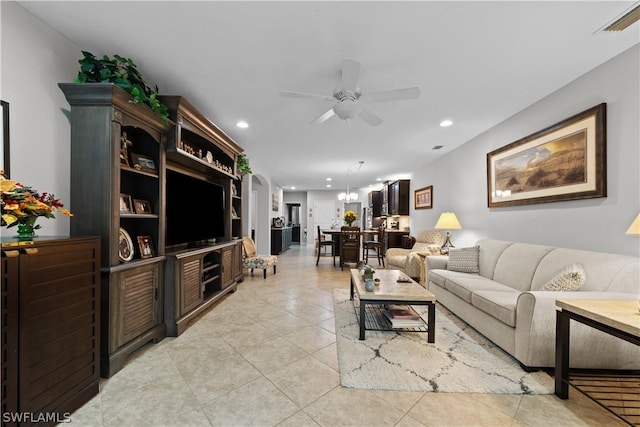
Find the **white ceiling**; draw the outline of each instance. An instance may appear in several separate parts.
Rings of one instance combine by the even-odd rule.
[[[146,79],[158,85],[161,94],[184,96],[245,149],[251,163],[272,176],[273,181],[287,190],[293,185],[298,190],[326,189],[326,177],[333,177],[333,189],[355,188],[375,183],[377,178],[390,179],[405,177],[640,41],[639,23],[620,33],[605,33],[597,30],[633,5],[634,1],[450,2],[421,1],[333,2],[208,1],[184,2],[87,2],[21,1],[21,5],[84,49],[100,56],[117,54],[132,58]],[[355,58],[363,63],[359,85],[364,93],[419,85],[422,92],[420,99],[371,104],[370,108],[385,121],[375,128],[359,119],[347,122],[334,117],[319,126],[308,123],[333,106],[329,101],[280,97],[279,89],[330,95],[340,81],[341,58]],[[444,129],[438,125],[443,118],[451,118],[455,125]],[[241,118],[251,125],[243,130],[234,125]],[[445,146],[439,151],[431,150],[436,144]],[[366,163],[355,173],[360,160]]]

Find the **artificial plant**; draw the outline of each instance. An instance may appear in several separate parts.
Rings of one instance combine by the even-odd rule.
[[[158,100],[158,88],[156,84],[153,90],[147,85],[133,60],[129,58],[124,58],[118,55],[114,55],[113,59],[106,55],[101,58],[98,58],[90,52],[82,51],[83,58],[78,61],[81,66],[78,74],[75,79],[75,83],[113,83],[126,91],[132,95],[134,103],[145,104],[149,106],[152,110],[160,115],[163,123],[168,125],[168,108]]]

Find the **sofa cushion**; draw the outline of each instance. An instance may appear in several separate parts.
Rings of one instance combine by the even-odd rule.
[[[584,268],[582,264],[572,264],[564,269],[555,276],[542,287],[541,291],[572,291],[576,290],[582,286],[586,280]]]
[[[472,246],[474,247],[462,248],[453,248],[449,250],[449,258],[447,264],[447,270],[469,273],[479,273],[479,246]]]
[[[431,281],[446,289],[453,294],[471,305],[471,296],[473,292],[481,290],[508,291],[512,289],[477,274],[456,272],[447,270],[431,270],[429,277]]]
[[[471,298],[472,305],[502,322],[512,327],[516,327],[516,307],[518,298],[521,292],[512,289],[506,291],[480,290],[473,293]]]
[[[520,243],[514,243],[503,251],[496,264],[493,277],[493,280],[511,287],[520,291],[528,291],[532,289],[532,280],[540,262],[553,248],[548,246]]]
[[[485,239],[481,239],[476,244],[480,246],[479,264],[480,274],[486,278],[493,279],[494,272],[497,261],[505,249],[512,245],[513,242],[495,240]]]
[[[583,264],[586,274],[586,281],[579,291],[599,291],[632,293],[637,295],[640,291],[640,259],[636,257],[563,248],[557,248],[552,251],[541,261],[532,283],[532,290],[540,290],[544,284],[550,280],[555,274],[568,265],[578,263]]]

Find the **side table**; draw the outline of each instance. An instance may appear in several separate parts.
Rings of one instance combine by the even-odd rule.
[[[568,399],[569,370],[570,319],[592,327],[637,345],[640,345],[640,317],[637,300],[557,300],[556,325],[555,383],[555,394],[562,399]]]

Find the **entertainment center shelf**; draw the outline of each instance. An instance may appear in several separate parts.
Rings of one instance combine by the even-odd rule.
[[[181,250],[167,255],[168,260],[166,273],[167,279],[165,310],[168,336],[178,336],[187,328],[192,321],[227,294],[236,290],[238,282],[242,280],[242,269],[241,265],[242,257],[241,241],[235,240],[217,244],[213,243],[204,247]]]
[[[111,83],[59,83],[60,87],[71,107],[71,208],[74,213],[70,231],[75,235],[98,235],[101,243],[100,352],[100,376],[109,377],[121,369],[129,355],[150,341],[159,342],[167,335],[180,334],[194,318],[234,289],[242,279],[242,222],[238,214],[242,212],[242,180],[236,173],[236,162],[243,149],[182,97],[165,95],[159,100],[168,107],[170,122],[166,123],[146,105],[136,104],[127,92]],[[215,238],[218,244],[202,244]]]

